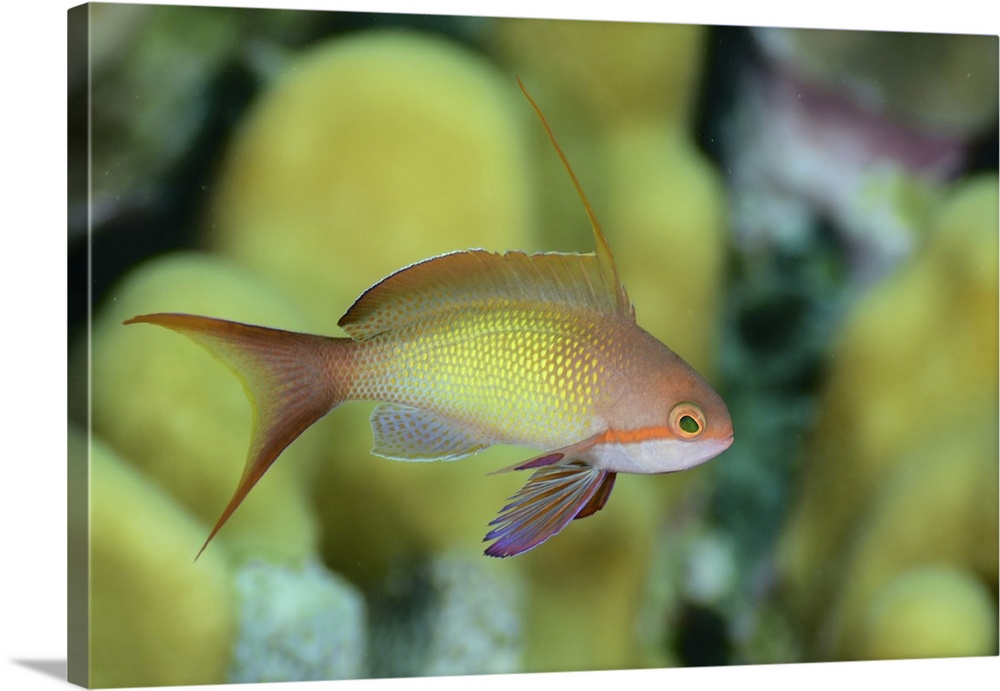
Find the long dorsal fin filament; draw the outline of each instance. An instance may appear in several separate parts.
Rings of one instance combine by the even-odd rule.
[[[606,279],[608,283],[616,287],[623,309],[627,312],[631,312],[632,308],[624,288],[619,278],[613,256],[595,213],[573,169],[558,142],[541,109],[530,94],[519,76],[516,78],[520,89],[531,105],[542,124],[555,150],[568,174],[581,201],[592,227],[595,240],[595,253],[602,271],[607,273]]]

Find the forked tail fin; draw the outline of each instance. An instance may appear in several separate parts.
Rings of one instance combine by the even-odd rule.
[[[200,554],[284,449],[308,427],[343,401],[343,385],[335,373],[346,372],[347,364],[344,348],[351,340],[325,337],[267,328],[201,316],[172,313],[140,315],[128,320],[124,324],[149,323],[165,327],[187,336],[207,349],[226,364],[241,380],[253,407],[253,425],[250,446],[242,476],[232,498],[223,511],[198,554]]]

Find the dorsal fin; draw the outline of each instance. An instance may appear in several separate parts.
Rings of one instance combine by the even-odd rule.
[[[353,338],[361,340],[396,329],[435,313],[471,305],[488,306],[504,302],[554,304],[618,315],[634,320],[634,311],[620,282],[611,252],[594,213],[574,173],[540,110],[518,77],[519,85],[540,118],[582,201],[594,232],[596,248],[592,253],[552,253],[528,254],[516,251],[499,254],[481,250],[455,252],[413,264],[392,274],[370,288],[359,297],[338,323]]]
[[[546,253],[528,255],[522,252],[493,253],[483,250],[469,250],[444,255],[423,261],[395,272],[363,293],[338,323],[355,340],[364,340],[377,334],[393,330],[435,314],[470,306],[489,307],[504,304],[526,304],[583,309],[605,314],[623,314],[614,287],[606,283],[606,273],[602,272],[594,254]],[[623,315],[633,319],[630,307]]]

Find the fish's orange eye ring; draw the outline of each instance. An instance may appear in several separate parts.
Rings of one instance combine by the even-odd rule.
[[[706,428],[706,418],[699,406],[690,402],[681,402],[674,406],[670,413],[669,420],[669,427],[679,438],[689,441],[699,438],[704,432]]]

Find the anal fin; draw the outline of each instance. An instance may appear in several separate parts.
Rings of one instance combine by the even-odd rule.
[[[457,422],[428,410],[394,403],[382,403],[374,409],[370,420],[374,439],[372,453],[389,459],[414,461],[455,460],[474,453],[491,445],[489,441],[482,438],[472,430]]]

